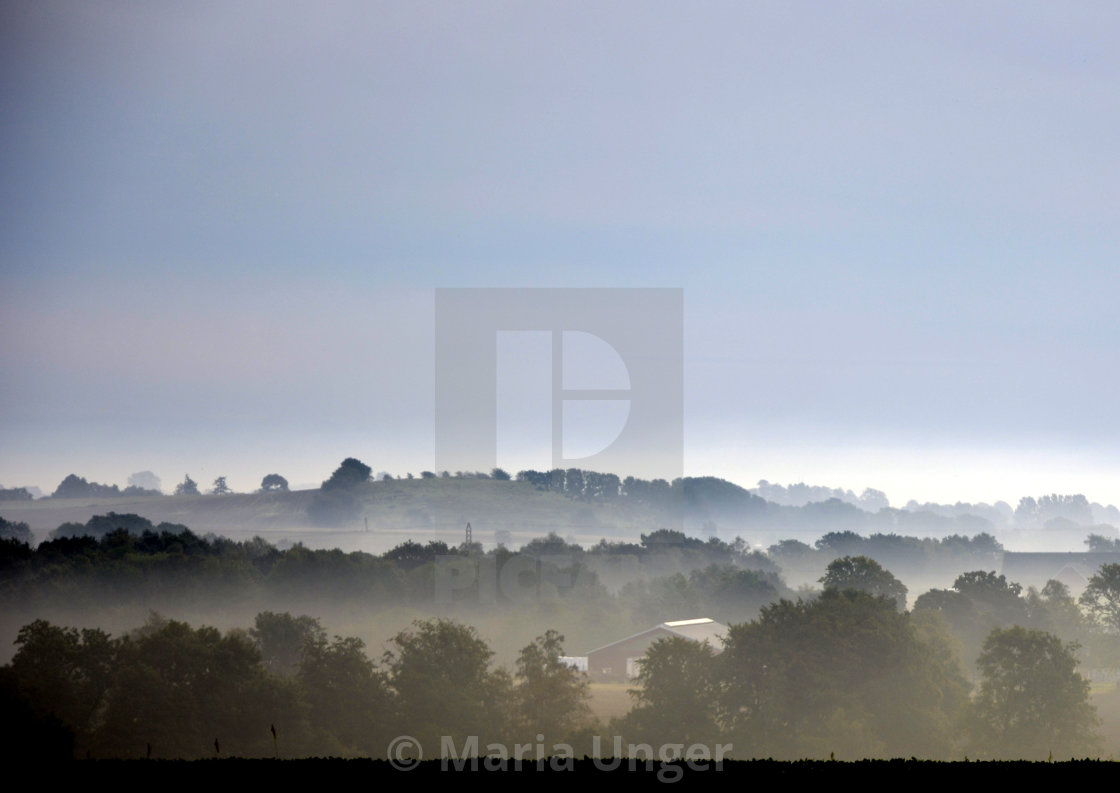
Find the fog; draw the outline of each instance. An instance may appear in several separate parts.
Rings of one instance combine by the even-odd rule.
[[[411,734],[433,756],[441,740],[570,745],[576,757],[598,744],[731,746],[730,758],[1110,756],[1120,752],[1118,385],[1117,150],[1120,10],[1101,4],[890,5],[566,3],[132,4],[12,0],[0,12],[0,371],[0,688],[12,735],[4,751],[45,757],[390,756],[394,739]],[[999,680],[1056,694],[1013,711]],[[677,624],[716,625],[707,646]],[[1023,656],[1049,675],[1038,686]]]
[[[315,491],[284,491],[280,476],[254,494],[139,495],[69,476],[51,498],[5,500],[2,624],[8,690],[33,731],[46,731],[43,707],[64,716],[62,732],[44,742],[53,751],[136,757],[140,740],[160,757],[207,757],[200,735],[222,723],[228,752],[265,757],[280,752],[235,711],[220,716],[218,701],[189,700],[198,719],[170,738],[166,710],[136,702],[148,674],[177,686],[158,652],[243,659],[206,685],[231,703],[259,709],[284,725],[287,755],[383,756],[392,735],[421,733],[432,743],[487,735],[494,746],[537,731],[581,756],[622,736],[631,744],[726,744],[726,757],[978,757],[1044,759],[1051,752],[1093,756],[1115,741],[1120,653],[1111,625],[1112,571],[1120,568],[1120,534],[1111,523],[1118,510],[1075,496],[1024,497],[1018,504],[912,504],[893,510],[883,492],[761,482],[752,492],[715,477],[664,482],[579,470],[462,472],[373,481],[369,466],[347,457]],[[1021,653],[1041,653],[1070,686],[1055,704],[1069,723],[1034,722],[1001,700],[996,681],[1030,672],[1006,666]],[[446,664],[472,663],[491,692],[485,707],[434,693],[454,684],[430,667],[432,651]],[[545,718],[531,702],[561,691],[569,708]],[[714,621],[707,643],[672,632],[699,619]],[[1023,553],[1003,541],[1058,550],[1081,535],[1079,553]],[[631,655],[624,670],[600,654],[616,643]],[[52,681],[51,674],[78,675],[84,683]],[[343,674],[330,694],[321,681]]]

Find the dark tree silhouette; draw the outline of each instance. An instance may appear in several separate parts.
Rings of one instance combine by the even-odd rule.
[[[359,484],[369,481],[372,470],[371,467],[354,458],[346,458],[332,474],[330,478],[322,483],[321,490],[326,491],[340,489],[350,489]]]
[[[979,692],[970,708],[970,729],[974,755],[1008,759],[1066,759],[1091,755],[1099,745],[1096,713],[1089,699],[1090,684],[1077,671],[1076,645],[1065,645],[1058,637],[1046,632],[1016,626],[1005,630],[996,628],[989,634],[977,663],[982,677]]]
[[[175,495],[199,495],[200,493],[197,483],[187,474],[182,482],[176,486]]]
[[[289,487],[288,480],[279,474],[273,473],[263,477],[260,488],[262,492],[289,492]]]
[[[901,611],[906,609],[907,587],[876,561],[865,556],[846,556],[835,560],[828,565],[825,576],[820,579],[825,589],[853,589],[894,600]]]

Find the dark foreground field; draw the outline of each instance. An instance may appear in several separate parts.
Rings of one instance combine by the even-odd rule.
[[[487,787],[508,786],[556,789],[583,782],[622,783],[628,786],[709,786],[759,789],[768,784],[818,785],[868,782],[909,787],[959,783],[996,782],[1002,786],[1022,781],[1044,786],[1094,778],[1113,784],[1120,773],[1120,765],[1112,761],[1089,760],[1043,763],[1011,762],[961,762],[945,763],[910,760],[843,762],[815,761],[787,762],[763,761],[730,761],[717,765],[636,761],[590,760],[569,761],[556,767],[526,760],[518,770],[510,760],[504,766],[492,760],[466,761],[460,771],[453,761],[428,760],[403,770],[384,760],[342,760],[338,759],[272,760],[215,759],[202,761],[74,761],[35,770],[41,781],[81,780],[83,784],[164,785],[173,780],[181,786],[246,780],[261,785],[280,783],[291,789],[300,784],[337,786],[348,783],[377,788],[419,783],[425,785],[472,780]]]

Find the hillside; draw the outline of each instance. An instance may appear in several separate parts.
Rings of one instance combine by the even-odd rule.
[[[313,525],[306,511],[319,491],[311,490],[282,493],[182,496],[56,499],[3,503],[0,513],[9,520],[26,522],[40,540],[63,522],[85,523],[90,517],[110,512],[139,514],[157,524],[163,521],[185,525],[200,535],[211,532],[239,539],[258,535],[277,543],[301,541],[310,546],[383,551],[411,537],[461,542],[466,524],[471,522],[475,540],[489,546],[498,540],[497,532],[510,532],[509,542],[516,543],[552,532],[592,542],[604,537],[632,537],[667,524],[668,517],[652,509],[623,500],[586,502],[558,493],[539,490],[525,482],[455,478],[375,481],[358,488],[364,505],[362,518],[348,526],[326,528]]]

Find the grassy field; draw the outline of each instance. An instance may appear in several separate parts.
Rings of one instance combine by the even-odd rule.
[[[628,693],[628,689],[633,688],[635,684],[621,683],[591,683],[591,699],[589,703],[594,715],[605,724],[611,719],[624,716],[633,706],[633,700]]]

